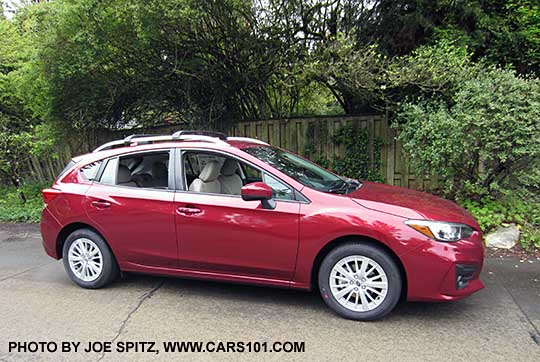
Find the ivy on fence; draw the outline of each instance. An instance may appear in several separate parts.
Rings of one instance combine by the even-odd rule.
[[[304,149],[304,154],[312,161],[341,175],[355,179],[361,179],[371,181],[384,182],[384,178],[380,171],[382,166],[381,153],[384,142],[381,138],[375,137],[371,140],[370,135],[367,129],[352,125],[346,125],[336,130],[333,135],[329,135],[326,127],[322,127],[320,123],[310,123],[307,128],[306,133],[306,143]],[[323,146],[329,141],[344,148],[344,156],[338,156],[333,159],[329,159],[323,155]]]

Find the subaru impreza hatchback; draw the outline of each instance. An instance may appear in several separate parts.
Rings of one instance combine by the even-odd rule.
[[[483,262],[483,243],[479,225],[467,212],[451,202],[428,194],[391,186],[354,180],[338,176],[294,154],[255,139],[231,137],[215,132],[181,131],[169,136],[136,135],[105,144],[89,154],[74,158],[49,189],[42,190],[46,206],[42,214],[41,229],[44,247],[48,255],[56,259],[62,258],[67,274],[78,285],[85,288],[100,288],[114,281],[121,272],[134,272],[304,289],[318,288],[326,304],[342,317],[359,320],[378,319],[390,312],[402,298],[412,301],[447,301],[460,299],[484,287],[479,277]]]

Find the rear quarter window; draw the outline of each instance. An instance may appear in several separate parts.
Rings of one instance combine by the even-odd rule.
[[[96,161],[87,165],[83,166],[80,171],[84,179],[90,181],[94,181],[96,177],[102,161],[100,160],[101,161]]]

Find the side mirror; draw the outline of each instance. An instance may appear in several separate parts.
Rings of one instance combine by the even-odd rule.
[[[244,201],[261,201],[262,207],[265,209],[274,209],[276,206],[275,200],[273,200],[273,191],[266,183],[260,182],[256,182],[245,185],[241,189],[241,196]]]

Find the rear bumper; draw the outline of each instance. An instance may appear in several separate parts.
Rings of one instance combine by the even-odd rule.
[[[56,219],[50,212],[46,207],[42,213],[40,227],[42,238],[42,243],[46,253],[53,258],[59,260],[61,257],[57,251],[57,237],[61,229],[61,225]]]
[[[408,290],[407,299],[411,301],[448,301],[461,299],[485,287],[479,277],[483,264],[484,250],[481,232],[474,232],[470,238],[454,243],[443,243],[428,239],[425,245],[406,254],[401,257],[407,274]]]

